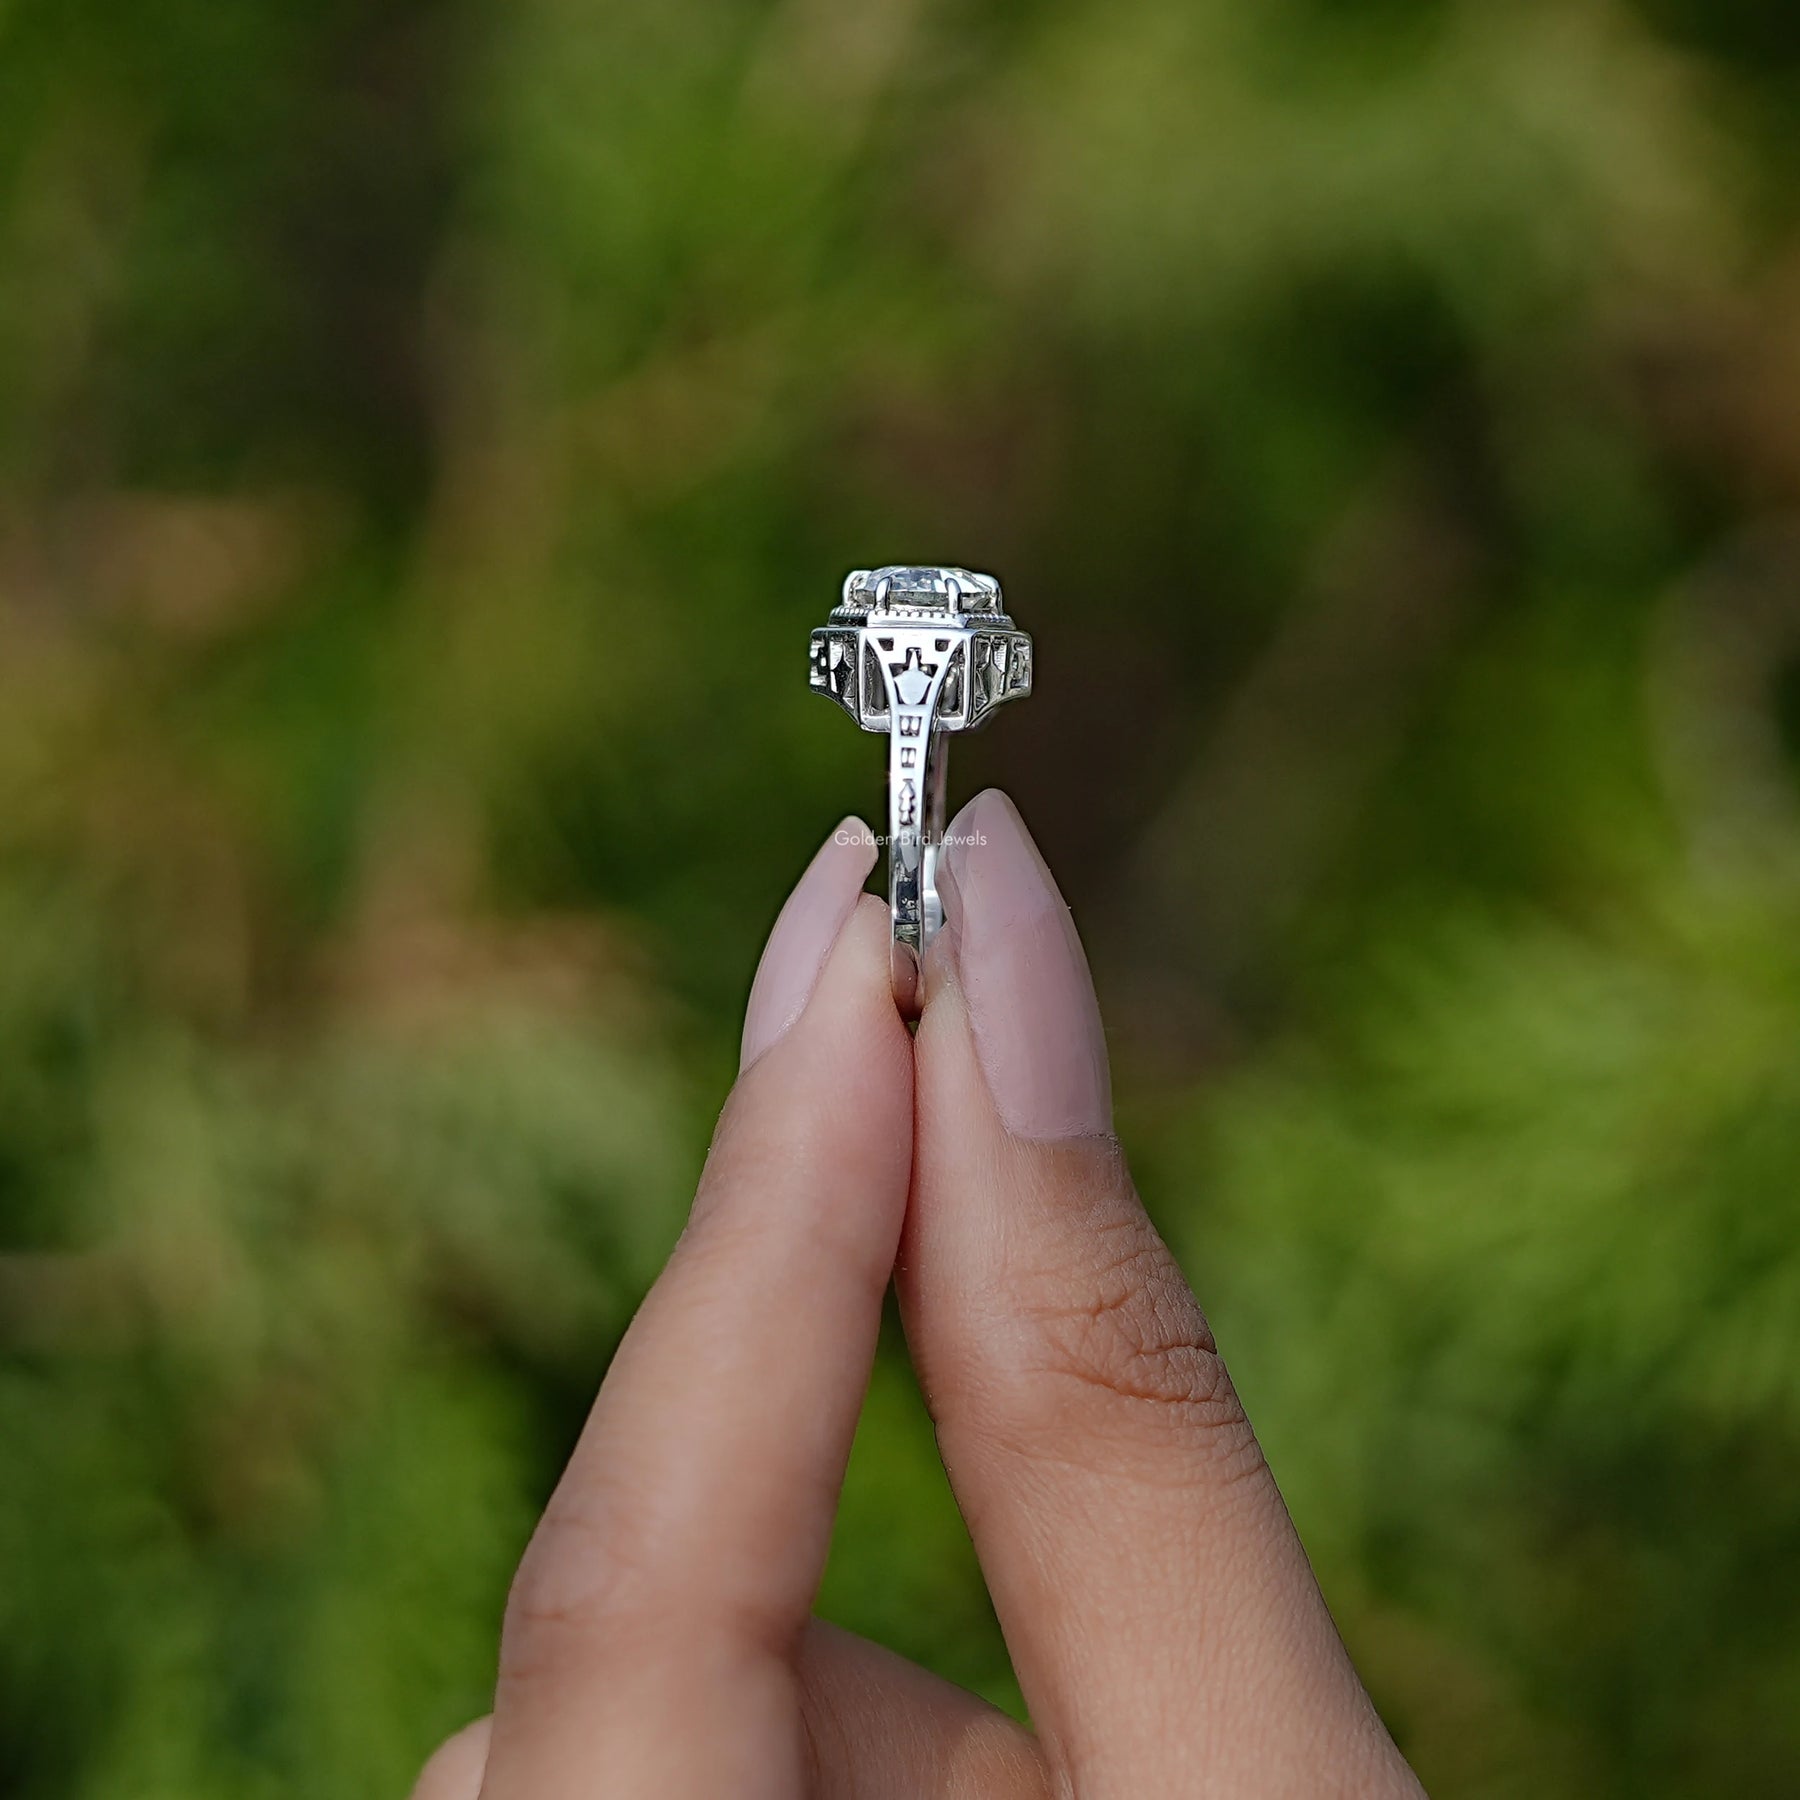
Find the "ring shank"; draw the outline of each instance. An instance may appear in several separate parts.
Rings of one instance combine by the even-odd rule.
[[[891,975],[894,998],[903,1018],[916,1019],[922,1007],[923,960],[942,923],[942,906],[937,884],[937,859],[945,827],[948,749],[947,734],[934,729],[929,713],[915,721],[914,733],[904,733],[899,709],[895,711],[890,738],[889,799],[889,896],[892,921]]]

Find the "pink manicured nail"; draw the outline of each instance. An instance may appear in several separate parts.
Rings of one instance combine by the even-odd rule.
[[[877,856],[871,828],[852,816],[843,821],[815,855],[780,912],[765,947],[748,1001],[742,1039],[740,1069],[747,1068],[779,1039],[801,1015],[828,956],[850,914]]]
[[[1010,1132],[1044,1140],[1111,1131],[1110,1074],[1102,1024],[1088,966],[1068,908],[1010,799],[990,789],[971,800],[948,829],[939,869],[950,949],[968,1006],[978,1054],[995,1104]]]

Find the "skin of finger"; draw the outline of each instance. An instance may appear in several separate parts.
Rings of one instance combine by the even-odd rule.
[[[611,1795],[792,1794],[804,1748],[792,1662],[819,1577],[905,1207],[911,1148],[911,1052],[888,993],[886,908],[866,896],[846,923],[801,1017],[742,1077],[721,1118],[687,1231],[626,1336],[512,1588],[505,1629],[485,1800],[588,1795],[601,1768]]]
[[[816,1620],[804,1636],[799,1666],[803,1711],[812,1755],[817,1794],[824,1800],[1049,1800],[1049,1777],[1035,1738],[1017,1723],[973,1695],[874,1643]]]
[[[807,1791],[819,1800],[1049,1800],[1048,1774],[1032,1734],[978,1698],[865,1639],[815,1619],[802,1635],[797,1664],[802,1721],[810,1749],[812,1784]],[[484,1717],[453,1736],[429,1759],[411,1800],[479,1800],[492,1721]]]
[[[989,1099],[953,971],[938,971],[915,1044],[917,1114],[913,1193],[898,1278],[907,1333],[952,1482],[970,1528],[1037,1728],[1060,1778],[1085,1800],[1151,1793],[1244,1797],[1419,1794],[1351,1667],[1196,1300],[1141,1208],[1116,1144],[1105,1138],[1033,1141],[1008,1135]]]
[[[426,1763],[413,1789],[411,1800],[478,1800],[486,1766],[492,1719],[483,1716],[445,1741]]]

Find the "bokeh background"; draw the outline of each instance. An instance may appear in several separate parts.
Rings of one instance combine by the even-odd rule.
[[[402,1794],[436,1738],[484,1709],[506,1579],[613,1344],[676,1231],[723,1090],[759,942],[798,868],[841,813],[881,806],[878,749],[805,688],[805,642],[850,565],[936,558],[996,570],[1038,646],[1038,695],[952,759],[958,793],[1002,782],[1037,829],[1089,940],[1113,1039],[1122,1128],[1152,1206],[1206,1299],[1349,1642],[1395,1732],[1439,1800],[1794,1796],[1800,1776],[1800,15],[1775,0],[200,0],[6,0],[0,7],[0,1792],[26,1800],[303,1800]],[[1016,1708],[1019,1696],[892,1332],[852,1468],[822,1609]]]

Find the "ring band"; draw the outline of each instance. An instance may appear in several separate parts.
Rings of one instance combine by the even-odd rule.
[[[1032,640],[1004,613],[998,580],[957,567],[895,567],[852,572],[827,623],[810,636],[810,685],[838,702],[864,730],[888,734],[888,832],[892,991],[903,1016],[916,1019],[922,1002],[923,960],[943,920],[935,869],[944,832],[948,734],[981,728],[1001,703],[1030,694],[1032,677]]]

